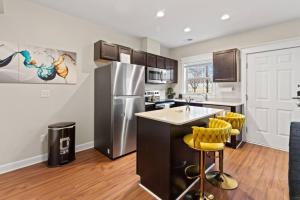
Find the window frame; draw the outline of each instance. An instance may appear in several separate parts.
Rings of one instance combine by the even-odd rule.
[[[211,53],[206,53],[208,54],[203,54],[196,56],[183,58],[181,59],[182,67],[182,71],[183,89],[182,87],[183,94],[194,95],[205,94],[207,93],[198,93],[188,92],[187,89],[187,77],[186,70],[187,66],[196,65],[202,65],[211,63],[213,66],[213,54]],[[214,95],[215,91],[215,88],[213,82],[212,83],[212,91],[209,93],[206,94],[210,95]]]

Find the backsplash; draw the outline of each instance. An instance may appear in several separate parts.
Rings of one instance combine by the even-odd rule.
[[[172,84],[145,84],[145,90],[147,91],[152,90],[150,91],[155,90],[161,91],[160,92],[160,99],[164,99],[168,98],[166,96],[166,91],[168,87],[172,87]],[[178,96],[178,94],[175,95]]]
[[[240,101],[241,99],[241,83],[239,82],[235,83],[214,83],[213,88],[213,92],[212,94],[208,94],[208,100],[228,101]],[[183,98],[191,97],[192,98],[196,100],[203,100],[204,96],[200,94],[183,94]],[[178,97],[178,93],[176,93],[176,98]]]
[[[240,99],[241,97],[241,83],[239,82],[236,82],[232,83],[214,83],[214,95],[211,95],[215,98],[233,98]]]

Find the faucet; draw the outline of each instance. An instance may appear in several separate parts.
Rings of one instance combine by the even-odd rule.
[[[190,105],[189,105],[192,99],[193,98],[189,97],[185,99],[186,101],[186,111],[190,111]]]
[[[206,102],[208,100],[208,96],[207,93],[203,93],[205,94],[198,94],[203,97]]]

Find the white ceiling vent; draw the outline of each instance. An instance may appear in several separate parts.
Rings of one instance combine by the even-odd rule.
[[[3,14],[4,12],[4,4],[3,0],[0,0],[0,14]]]

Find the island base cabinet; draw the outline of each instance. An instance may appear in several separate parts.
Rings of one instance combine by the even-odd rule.
[[[166,123],[148,119],[138,117],[137,153],[137,173],[140,177],[140,183],[160,198],[163,199],[175,199],[187,189],[195,180],[188,179],[185,174],[185,168],[190,165],[199,165],[199,153],[185,145],[182,138],[187,134],[192,133],[191,126],[206,126],[208,119],[202,119],[191,124],[187,124],[180,126],[173,125]],[[215,160],[212,151],[211,155],[206,157],[206,169],[213,164]]]

